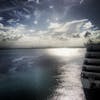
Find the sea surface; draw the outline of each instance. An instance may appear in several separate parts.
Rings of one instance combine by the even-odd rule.
[[[84,93],[82,87],[80,76],[82,68],[83,61],[85,53],[85,49],[83,48],[53,48],[49,49],[48,48],[44,49],[10,49],[0,50],[0,100],[46,100],[85,100]]]

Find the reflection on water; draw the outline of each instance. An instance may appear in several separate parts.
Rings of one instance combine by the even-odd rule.
[[[0,50],[0,100],[17,100],[21,99],[28,100],[83,100],[84,96],[83,94],[82,87],[80,80],[80,77],[81,67],[84,55],[85,50],[77,48],[78,49],[71,49],[64,48],[60,49],[20,49],[4,50]]]

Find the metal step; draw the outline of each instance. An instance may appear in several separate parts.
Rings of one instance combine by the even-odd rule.
[[[89,51],[100,51],[100,44],[90,44],[86,46],[88,52]]]
[[[96,66],[94,65],[95,66],[91,65],[83,65],[83,69],[81,70],[89,72],[95,72],[100,73],[100,66]]]
[[[100,80],[100,73],[89,72],[83,71],[82,70],[81,76],[82,74],[82,78],[92,79],[96,80]]]
[[[100,59],[94,59],[96,58],[90,59],[92,58],[85,58],[84,63],[86,65],[100,65]]]
[[[87,58],[96,58],[96,59],[100,58],[100,52],[87,52],[85,56]]]
[[[94,65],[95,66],[91,65],[83,65],[82,71],[83,69],[83,71],[92,72],[100,73],[100,66],[96,66]]]

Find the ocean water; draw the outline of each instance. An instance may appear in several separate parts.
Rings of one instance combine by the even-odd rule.
[[[84,94],[80,78],[81,68],[82,70],[82,65],[85,53],[85,49],[83,48],[54,48],[50,49],[46,48],[48,49],[18,49],[0,50],[0,100],[21,100],[19,99],[28,100],[85,100]]]

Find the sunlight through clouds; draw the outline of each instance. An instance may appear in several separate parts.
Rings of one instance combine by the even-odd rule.
[[[75,46],[82,46],[84,45],[85,37],[84,37],[87,31],[91,32],[91,35],[95,34],[95,31],[93,29],[94,26],[92,24],[88,19],[85,19],[81,20],[76,20],[68,22],[62,23],[57,23],[59,22],[53,23],[55,22],[49,22],[49,24],[47,28],[48,29],[43,30],[41,29],[39,30],[32,28],[27,27],[27,25],[19,24],[15,27],[9,27],[5,26],[2,24],[0,24],[0,41],[7,44],[9,43],[9,45],[13,43],[12,48],[13,46],[15,47],[20,45],[21,48],[21,46],[24,47],[34,47],[38,46],[39,48],[39,46],[46,47],[58,47]],[[34,24],[38,24],[38,21],[34,21]],[[98,36],[97,34],[96,36]]]

